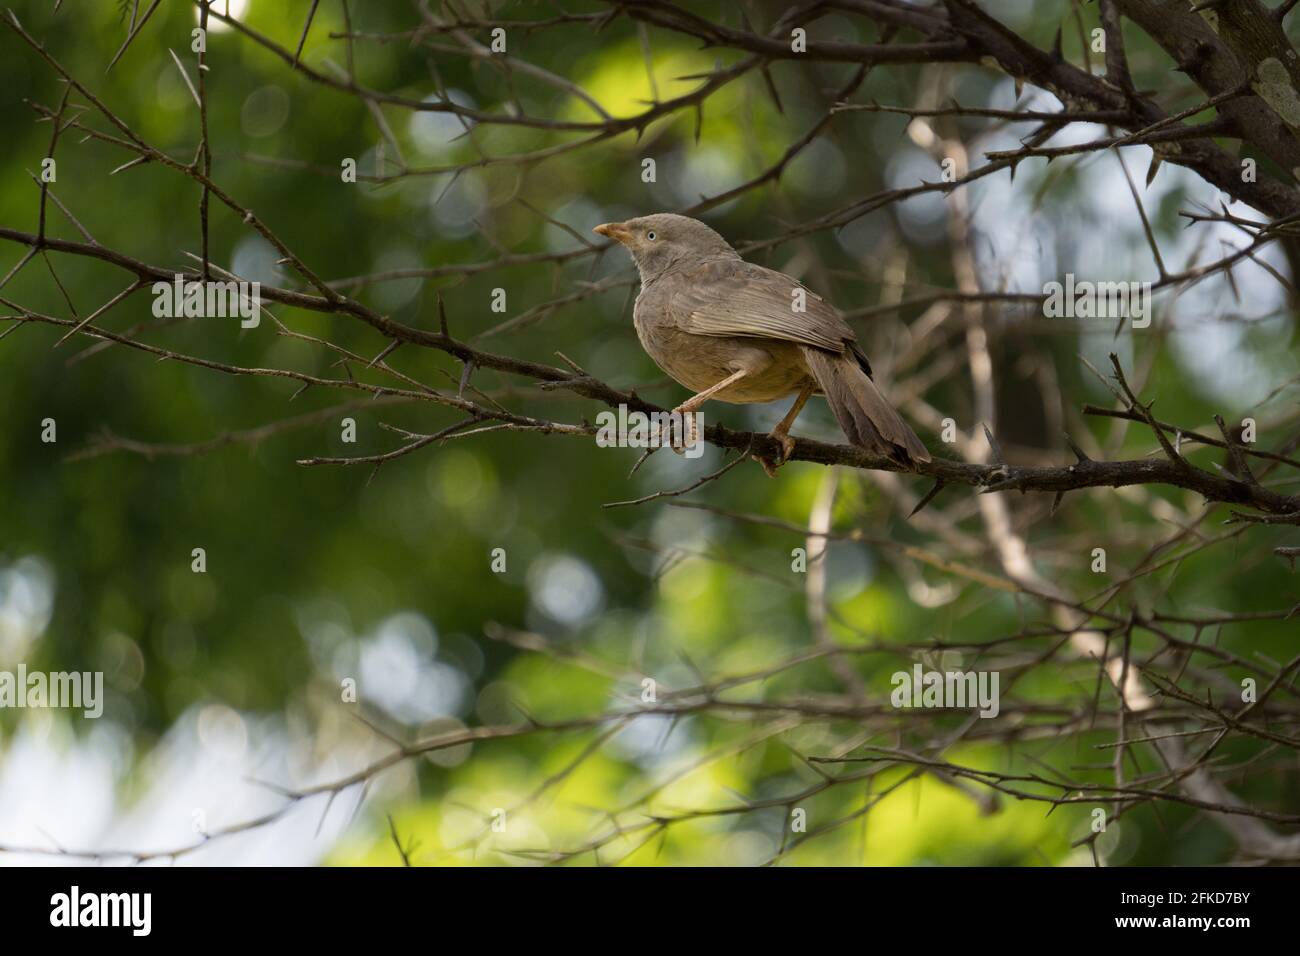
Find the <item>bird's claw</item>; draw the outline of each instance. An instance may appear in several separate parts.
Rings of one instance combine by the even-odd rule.
[[[793,453],[795,446],[795,442],[788,434],[773,432],[768,436],[777,441],[781,448],[781,455],[775,460],[759,455],[753,456],[761,464],[768,477],[777,477],[777,471],[789,458]]]
[[[670,427],[668,440],[665,444],[679,457],[685,457],[687,449],[695,446],[700,439],[699,431],[696,424],[695,416],[689,410],[681,406],[672,410],[673,416],[680,416],[679,420],[684,423],[684,434],[680,434],[676,428]]]

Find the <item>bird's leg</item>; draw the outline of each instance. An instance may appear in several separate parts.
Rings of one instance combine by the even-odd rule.
[[[790,409],[782,420],[771,430],[770,437],[778,442],[783,450],[780,460],[772,462],[760,457],[758,459],[769,476],[775,477],[777,469],[787,460],[794,450],[794,441],[789,436],[789,431],[804,406],[815,390],[815,383],[810,382],[803,387]]]
[[[750,370],[742,369],[733,373],[712,386],[696,394],[672,410],[674,414],[683,416],[683,438],[682,451],[678,451],[678,445],[674,442],[671,447],[680,454],[684,452],[685,447],[693,446],[698,439],[694,417],[695,412],[714,395],[748,375]]]
[[[742,369],[733,373],[716,384],[698,393],[676,407],[673,411],[682,414],[694,412],[714,395],[749,374],[749,369]]]

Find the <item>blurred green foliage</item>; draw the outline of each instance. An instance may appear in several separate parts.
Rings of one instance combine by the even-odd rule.
[[[31,667],[106,670],[110,719],[130,731],[139,756],[188,709],[216,701],[247,714],[284,713],[313,732],[322,753],[356,730],[337,721],[339,679],[396,614],[426,620],[435,638],[411,646],[460,676],[446,715],[429,715],[424,728],[519,719],[511,702],[548,721],[614,707],[640,689],[486,639],[488,622],[542,633],[559,645],[658,674],[666,686],[766,667],[810,645],[801,585],[788,566],[798,535],[657,503],[607,511],[600,504],[680,486],[720,465],[716,450],[697,463],[654,460],[629,479],[636,454],[565,437],[499,431],[423,450],[380,469],[298,466],[297,458],[388,451],[396,440],[379,422],[428,433],[454,420],[431,404],[358,409],[358,444],[344,445],[335,421],[201,454],[151,457],[121,453],[67,461],[104,429],[148,443],[193,443],[352,399],[274,379],[231,377],[113,347],[84,357],[85,338],[52,348],[62,332],[33,324],[0,341],[0,568],[35,556],[55,582],[52,619],[21,651]],[[784,111],[777,110],[756,74],[732,83],[705,104],[698,143],[693,111],[534,166],[502,165],[375,186],[340,182],[342,157],[371,172],[380,135],[359,99],[312,84],[247,39],[215,30],[208,41],[213,177],[324,277],[492,260],[501,245],[516,253],[553,251],[577,244],[515,199],[524,199],[585,235],[596,222],[686,205],[763,172],[821,113],[852,67],[773,64]],[[661,813],[779,797],[816,779],[792,752],[816,753],[854,735],[851,721],[802,726],[740,750],[756,726],[692,716],[602,748],[488,845],[497,849],[575,846],[600,830],[601,813],[646,792],[667,758],[701,762],[652,798]],[[868,814],[796,850],[798,864],[1058,864],[1089,859],[1070,845],[1087,833],[1088,809],[1004,800],[992,816],[952,786],[891,769],[866,786],[835,787],[805,802],[812,821],[839,819],[896,785]],[[525,359],[558,364],[557,350],[610,383],[671,405],[680,393],[641,353],[629,321],[629,264],[613,253],[600,262],[490,269],[463,279],[377,283],[356,292],[362,300],[413,326],[436,328],[436,295],[444,296],[453,334],[468,339],[502,320],[487,307],[493,287],[508,289],[510,317],[606,276],[622,283],[479,345]],[[481,830],[490,807],[514,807],[582,755],[591,732],[536,735],[485,744],[418,767],[418,786],[383,795],[329,857],[334,863],[396,863],[385,812],[421,844],[415,862],[467,862],[471,854],[443,855]],[[187,64],[192,9],[166,2],[114,69],[104,72],[126,29],[115,3],[17,5],[24,26],[146,140],[187,161],[198,143],[197,111],[167,50]],[[129,153],[69,134],[59,148],[56,193],[100,242],[160,266],[188,269],[199,246],[196,183],[146,164],[107,176]],[[850,114],[780,178],[707,216],[733,241],[761,238],[886,187],[907,118]],[[829,560],[837,639],[992,641],[1020,628],[1025,605],[967,584],[957,601],[926,610],[873,547],[835,543]],[[899,248],[909,252],[909,282],[952,288],[943,238],[916,239],[886,210],[857,223],[843,243],[830,233],[768,251],[760,261],[830,279],[822,291],[847,310],[879,303],[884,281],[868,264]],[[401,42],[355,44],[355,69],[367,86],[421,99],[443,87],[490,111],[516,96],[531,115],[590,120],[591,111],[562,92],[456,57],[426,55]],[[1294,577],[1268,554],[1275,532],[1264,529],[1135,583],[1129,596],[1139,607],[1270,609],[1295,599]],[[1039,510],[1028,537],[1049,556],[1044,571],[1092,594],[1085,545],[1115,531],[1114,568],[1130,567],[1167,527],[1153,512],[1151,496],[1185,504],[1184,494],[1152,487],[1146,497],[1074,492],[1052,519]],[[39,193],[32,181],[51,134],[24,101],[56,106],[62,91],[49,68],[9,30],[0,34],[0,223],[34,231]],[[652,95],[635,27],[620,19],[599,34],[580,26],[512,37],[512,53],[582,84],[616,116],[637,112]],[[643,831],[608,845],[598,857],[647,864],[761,862],[779,847],[787,813],[781,806],[751,814],[701,815],[642,845]],[[995,340],[1005,433],[1016,446],[1059,447],[1036,416],[1021,360],[1053,367],[1067,405],[1108,398],[1077,360],[1079,336],[1007,331]],[[385,112],[411,166],[454,163],[568,142],[574,135],[481,125],[469,136],[444,115]],[[236,363],[335,374],[332,355],[306,342],[199,320],[140,333],[175,350]],[[1216,827],[1177,807],[1129,816],[1101,846],[1112,863],[1220,862],[1228,846]],[[695,498],[804,525],[824,471],[796,462],[775,481],[744,465]],[[1161,340],[1126,337],[1119,348],[1145,364],[1164,419],[1199,424],[1224,404]],[[1033,742],[1034,760],[976,743],[949,752],[953,761],[1030,773],[1038,761],[1109,771],[1108,733]],[[693,88],[692,75],[741,57],[656,30],[650,47],[660,98]],[[219,265],[242,263],[265,282],[292,284],[245,225],[214,201],[211,254]],[[872,485],[844,480],[838,518],[899,542],[929,544]],[[480,370],[473,383],[507,404],[571,422],[596,414],[592,404]],[[127,277],[107,264],[58,254],[51,258],[81,317],[122,289]],[[370,356],[386,344],[361,323],[281,307],[272,311],[291,328]],[[1295,622],[1263,622],[1212,635],[1239,654],[1284,660],[1294,653]],[[1252,328],[1240,341],[1270,386],[1295,365],[1289,322]],[[3,292],[26,307],[66,317],[67,306],[37,258]],[[323,3],[305,46],[304,63],[344,62],[339,4]],[[454,388],[461,369],[444,354],[402,347],[390,364],[435,387]],[[306,5],[252,0],[246,22],[291,48]],[[759,697],[837,690],[826,663],[810,662],[749,690]],[[1024,168],[1027,185],[1052,177],[1043,202],[1051,217],[1088,208],[1067,172]],[[959,368],[929,388],[927,401],[973,429],[968,380]],[[357,29],[378,35],[411,28],[409,4],[353,4]],[[1043,703],[1084,695],[1074,676],[1038,669],[1014,693]],[[906,103],[922,69],[874,70],[861,98]],[[1243,780],[1243,796],[1275,806],[1299,798],[1294,776]],[[970,105],[993,100],[999,77],[972,65],[953,81]],[[769,427],[782,410],[712,406],[709,413],[736,427]],[[150,320],[147,295],[136,295],[99,320],[119,331]],[[1016,24],[1048,45],[1059,12],[1025,4]],[[854,665],[883,696],[898,658],[866,655]],[[865,342],[886,344],[920,308],[861,325]],[[547,587],[591,598],[572,621],[548,612]],[[828,17],[811,35],[873,41],[848,18]],[[830,439],[834,424],[819,401],[795,430]],[[638,542],[704,552],[663,569]],[[1179,228],[1177,196],[1151,212],[1160,236]],[[1129,54],[1139,72],[1163,67],[1137,37]],[[540,18],[547,6],[504,5],[502,18]],[[658,157],[659,184],[640,182],[640,158]],[[51,207],[50,231],[74,239],[76,231]],[[40,442],[42,419],[57,420],[58,443]],[[507,573],[490,572],[491,549],[507,550]],[[194,547],[207,550],[207,574],[189,570]],[[320,172],[252,160],[251,155],[318,166]],[[1,243],[0,272],[24,251]],[[702,14],[724,18],[727,4],[699,4]],[[1130,435],[1129,452],[1146,453],[1146,436]],[[1224,752],[1238,761],[1257,751],[1237,744]]]

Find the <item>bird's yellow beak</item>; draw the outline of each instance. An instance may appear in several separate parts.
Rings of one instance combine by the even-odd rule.
[[[618,242],[626,244],[627,240],[631,238],[632,233],[625,223],[606,223],[594,227],[593,232],[600,235],[613,239]]]

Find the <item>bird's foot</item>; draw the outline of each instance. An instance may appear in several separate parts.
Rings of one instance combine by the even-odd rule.
[[[693,410],[683,405],[672,409],[673,423],[669,427],[669,435],[666,443],[677,456],[686,457],[689,450],[694,449],[702,439],[698,425],[697,416]],[[675,422],[680,422],[682,427],[677,428]],[[690,457],[699,457],[697,453]]]
[[[756,455],[755,459],[760,463],[769,477],[777,477],[777,471],[789,458],[793,453],[795,446],[794,440],[785,432],[774,431],[768,436],[777,441],[782,449],[779,458],[773,460],[763,456]]]

